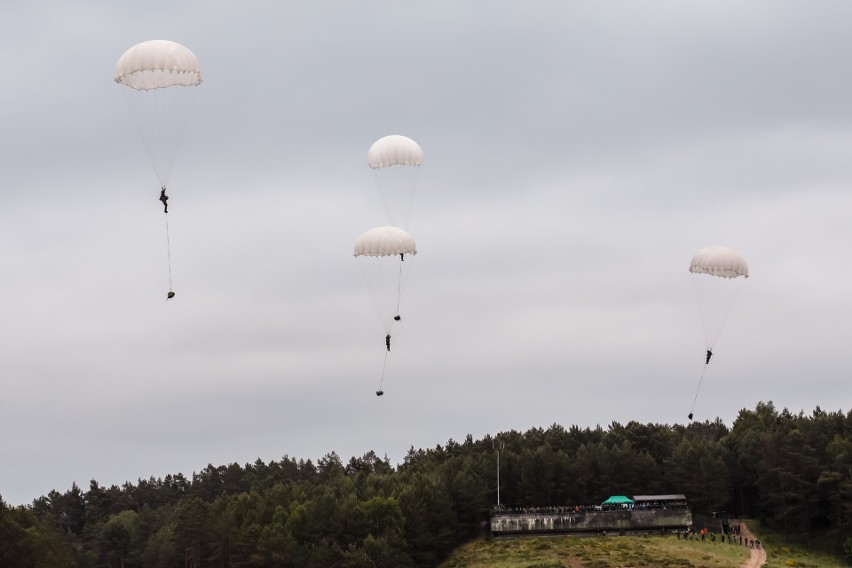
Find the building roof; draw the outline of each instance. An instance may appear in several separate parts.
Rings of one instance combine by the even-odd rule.
[[[633,497],[634,501],[686,501],[686,496],[682,494],[666,494],[664,495],[634,495]]]

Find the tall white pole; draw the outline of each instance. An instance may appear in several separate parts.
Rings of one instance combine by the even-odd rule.
[[[500,498],[500,451],[506,446],[502,440],[498,445],[495,440],[493,442],[493,446],[496,450],[497,454],[497,506],[499,507],[501,503]]]

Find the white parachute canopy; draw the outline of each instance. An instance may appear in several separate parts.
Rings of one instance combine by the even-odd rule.
[[[692,274],[704,332],[707,350],[712,350],[739,292],[741,283],[749,276],[748,264],[741,255],[729,248],[721,246],[713,246],[701,250],[692,257],[689,270]]]
[[[201,83],[200,69],[197,58],[189,49],[178,43],[166,40],[152,40],[135,45],[126,51],[117,62],[115,72],[115,81],[137,90],[148,90],[179,85],[186,86],[195,86]]]
[[[703,249],[694,255],[691,262],[689,271],[694,274],[707,274],[724,278],[736,278],[741,276],[747,278],[749,276],[747,263],[743,257],[731,249],[723,246],[713,246]]]
[[[405,277],[406,267],[417,253],[415,240],[410,234],[399,228],[391,226],[381,226],[367,231],[356,240],[353,254],[356,258],[373,300],[374,305],[386,334],[390,334],[395,319],[399,314],[400,299]]]
[[[388,215],[390,225],[403,228],[408,228],[412,212],[419,174],[419,168],[423,160],[423,154],[419,145],[412,139],[399,135],[390,135],[379,139],[369,149],[367,158],[368,164],[375,172],[378,187]]]
[[[368,163],[372,169],[378,169],[395,166],[420,166],[423,158],[422,151],[419,145],[413,140],[407,137],[399,135],[390,135],[377,140],[371,147],[368,153]]]
[[[202,81],[198,58],[186,46],[167,40],[151,40],[130,47],[119,59],[115,68],[114,81],[123,86],[131,112],[162,188],[167,186],[185,128],[195,89]]]

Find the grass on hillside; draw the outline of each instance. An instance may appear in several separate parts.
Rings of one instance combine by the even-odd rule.
[[[767,559],[766,568],[837,568],[845,565],[842,558],[808,549],[803,546],[785,541],[782,535],[773,532],[754,520],[745,520],[747,525],[752,533],[762,542],[767,553]]]
[[[742,566],[750,557],[750,550],[746,546],[724,544],[720,542],[679,540],[673,535],[661,536],[610,536],[606,537],[548,536],[494,539],[470,543],[457,550],[440,568],[612,568],[644,566],[658,568],[736,568]]]

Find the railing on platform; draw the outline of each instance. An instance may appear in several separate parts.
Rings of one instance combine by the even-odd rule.
[[[688,507],[641,509],[618,508],[606,510],[594,508],[554,507],[552,508],[530,508],[519,510],[505,508],[492,510],[491,521],[491,532],[495,535],[513,534],[606,532],[661,531],[684,530],[692,525],[692,516]]]

